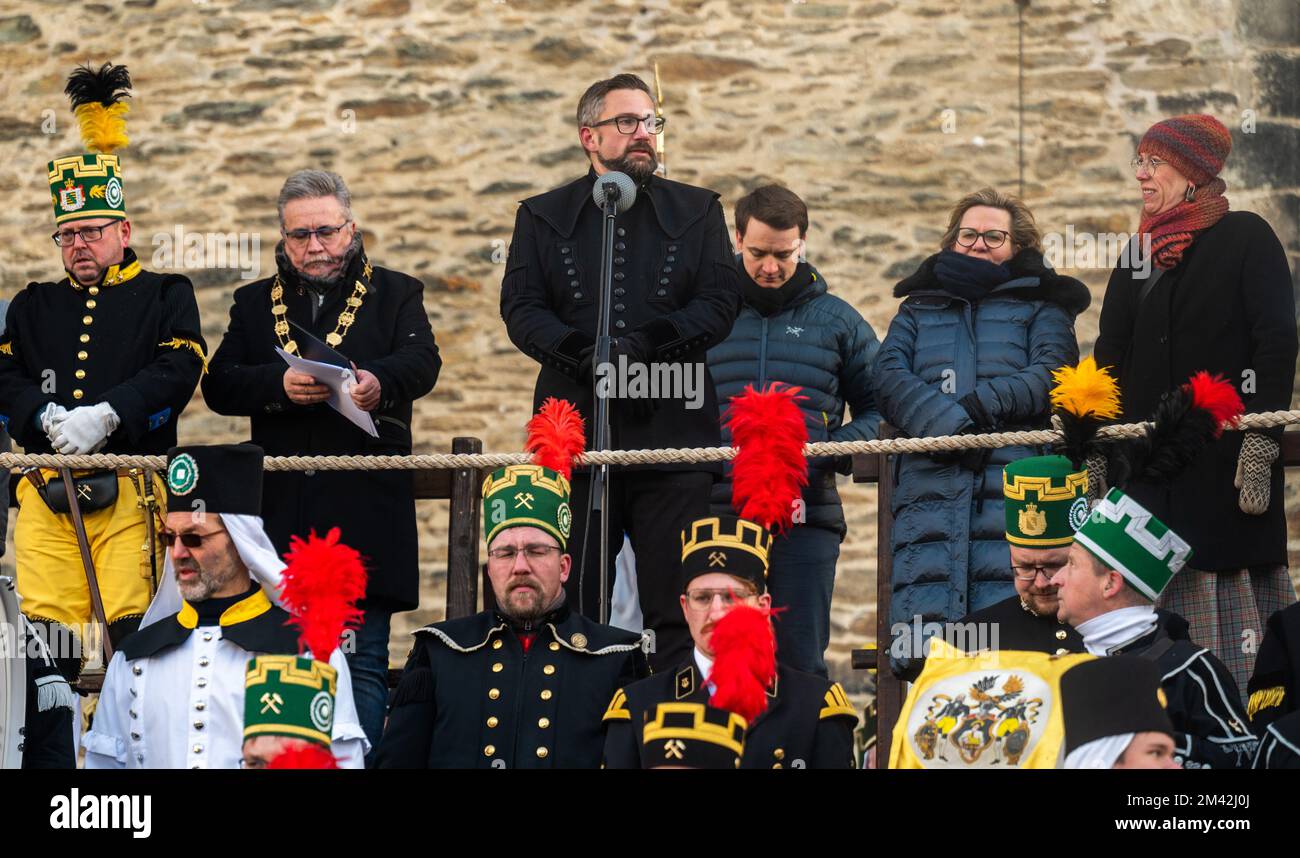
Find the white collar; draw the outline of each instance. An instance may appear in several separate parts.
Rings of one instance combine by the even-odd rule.
[[[694,647],[694,654],[695,663],[701,674],[700,681],[705,682],[709,677],[714,663],[714,659],[707,657],[698,647]]]
[[[1086,650],[1093,655],[1106,656],[1116,649],[1140,638],[1151,631],[1156,625],[1158,620],[1153,604],[1121,608],[1105,613],[1079,624],[1076,629],[1083,637]]]

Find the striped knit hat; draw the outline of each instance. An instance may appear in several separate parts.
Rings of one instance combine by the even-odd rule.
[[[1192,114],[1170,118],[1154,124],[1143,136],[1138,147],[1138,152],[1166,160],[1198,187],[1207,184],[1220,173],[1232,146],[1231,134],[1225,126],[1212,116],[1204,114]]]

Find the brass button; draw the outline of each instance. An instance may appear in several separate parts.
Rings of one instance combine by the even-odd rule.
[[[496,716],[492,716],[487,719],[486,723],[489,728],[494,728],[499,724],[499,720]]]
[[[495,700],[500,697],[500,693],[499,689],[495,688],[491,688],[488,693],[489,699]]]
[[[193,753],[197,754],[202,753],[204,748],[202,744],[195,744],[192,749]]]
[[[194,728],[197,730],[202,730],[204,727],[204,721],[194,721]]]
[[[548,749],[544,746],[537,748],[536,754],[539,759],[545,759],[549,754]]]
[[[540,692],[540,698],[543,700],[550,700],[552,697],[552,690],[547,689]]]
[[[97,296],[100,290],[98,286],[93,286],[88,289],[90,296]]]
[[[88,299],[86,302],[86,309],[93,309],[97,306],[97,302],[93,299]]]
[[[484,752],[485,756],[492,757],[495,753],[495,746],[491,744],[484,746]]]
[[[83,350],[77,353],[78,360],[85,361],[88,357],[88,353]]]
[[[75,389],[72,394],[74,399],[81,400],[84,396],[84,392],[79,389]]]
[[[574,633],[571,638],[571,642],[574,647],[580,649],[584,649],[588,642],[586,636],[580,633]]]
[[[93,317],[90,315],[84,315],[82,321],[83,325],[89,325],[93,323]]]
[[[544,729],[549,728],[550,724],[549,718],[543,717],[538,720],[538,727]]]
[[[1064,629],[1056,631],[1056,638],[1059,640],[1065,640],[1067,636],[1067,632]]]
[[[493,641],[492,648],[495,649],[501,649],[503,645],[502,640],[498,639]]]
[[[206,687],[207,683],[206,678],[200,677],[196,682],[197,687],[202,688]]]
[[[1055,655],[1063,655],[1068,654],[1068,650],[1064,648],[1058,648],[1055,653]]]
[[[552,651],[560,651],[560,643],[552,641],[549,645],[549,649]]]
[[[544,665],[543,672],[546,675],[553,675],[557,669],[553,665]]]
[[[90,338],[89,334],[84,334],[84,333],[79,336],[79,341],[83,343],[89,342]]]
[[[772,766],[773,769],[782,769],[783,767],[781,763],[777,763]]]
[[[138,676],[142,674],[142,669],[140,665],[135,665],[132,669],[134,675]]]
[[[210,664],[210,661],[205,655],[198,660],[199,666],[205,667]]]
[[[80,369],[75,371],[75,377],[80,380],[85,378],[86,374],[84,370]]]
[[[206,708],[206,704],[201,701],[195,703],[195,707],[194,707],[196,711],[202,711]]]
[[[493,664],[491,669],[493,673],[498,673],[502,671],[504,667],[503,663],[498,662]]]
[[[784,754],[784,750],[781,748],[776,748],[773,753],[775,760],[783,760],[785,755]]]

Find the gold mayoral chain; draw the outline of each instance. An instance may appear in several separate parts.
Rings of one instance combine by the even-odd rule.
[[[283,302],[284,289],[280,275],[277,272],[270,294],[272,305],[271,309],[275,320],[274,330],[285,352],[299,355],[297,343],[289,335],[289,325],[286,317],[287,307]],[[361,306],[368,289],[361,280],[355,280],[353,294],[347,299],[345,309],[339,313],[335,329],[325,337],[327,345],[337,348],[341,343],[355,320],[355,315]],[[367,258],[363,257],[363,280],[367,282],[371,280],[372,268]]]

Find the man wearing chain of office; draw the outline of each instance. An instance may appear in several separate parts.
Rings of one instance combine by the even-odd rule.
[[[283,239],[276,247],[277,274],[236,289],[228,327],[201,388],[209,408],[220,414],[251,417],[251,439],[269,455],[410,455],[412,403],[433,389],[441,364],[417,278],[371,264],[353,216],[350,192],[341,176],[321,170],[299,170],[285,181],[277,201]],[[388,638],[391,614],[418,607],[417,533],[412,472],[396,470],[270,472],[265,475],[262,506],[266,532],[279,553],[288,551],[290,536],[339,527],[344,541],[365,557],[368,577],[363,622],[348,655],[359,719],[373,747],[378,745],[387,703]],[[275,348],[302,356],[304,348],[333,362],[350,364],[356,379],[347,393],[357,408],[370,414],[378,436],[373,436],[327,404],[330,391],[314,377],[291,369]]]

